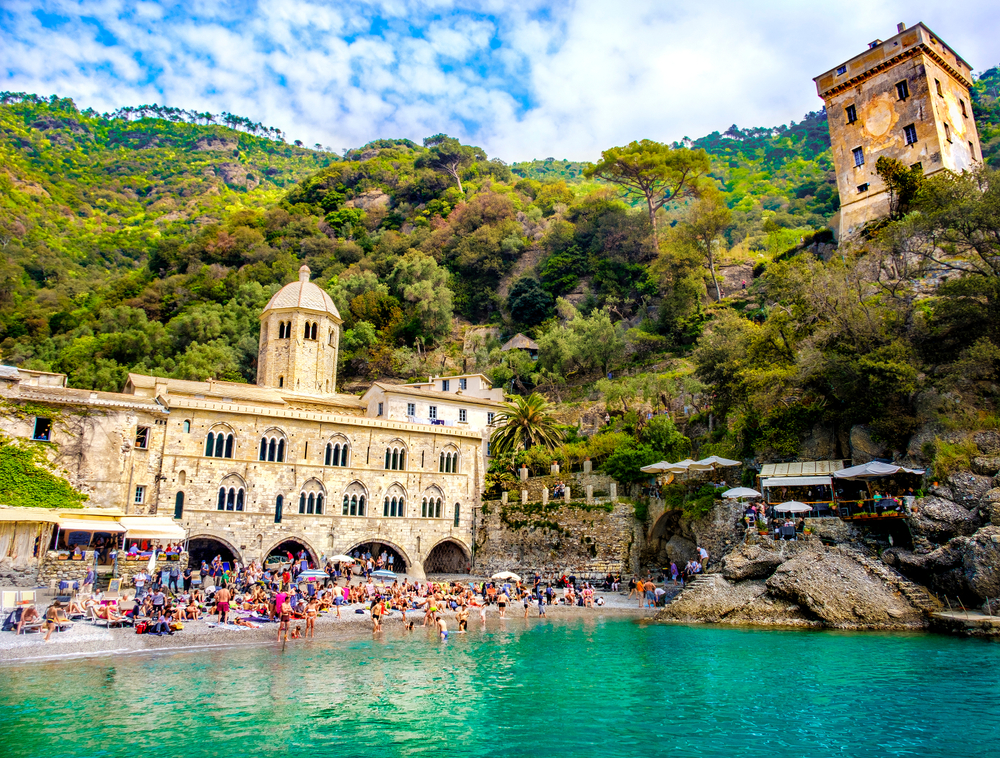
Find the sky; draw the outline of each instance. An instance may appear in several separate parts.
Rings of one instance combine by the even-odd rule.
[[[894,36],[897,22],[924,22],[979,72],[1000,63],[997,0],[968,0],[958,14],[950,3],[935,1],[706,0],[686,3],[621,0],[467,0],[399,0],[336,2],[321,0],[158,1],[112,0],[0,0],[0,89],[72,97],[79,107],[110,111],[122,106],[152,103],[215,113],[228,111],[280,129],[308,145],[321,144],[339,152],[379,138],[421,139],[444,131],[509,162],[549,157],[595,161],[603,149],[644,138],[668,142],[728,128],[786,124],[822,107],[811,79],[864,50],[872,39]]]

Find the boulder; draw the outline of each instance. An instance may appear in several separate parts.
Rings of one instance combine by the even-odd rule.
[[[922,626],[922,617],[920,612],[892,590],[880,579],[872,576],[853,559],[832,551],[824,550],[803,553],[782,564],[766,582],[769,593],[773,596],[798,605],[827,625],[840,628],[896,628]]]
[[[717,577],[712,583],[684,591],[655,617],[659,620],[668,620],[690,622],[719,622],[737,610],[748,605],[768,591],[763,581],[748,581],[731,584]]]
[[[981,431],[973,435],[973,441],[984,455],[993,456],[1000,455],[1000,432],[994,431]]]
[[[915,537],[924,537],[933,543],[942,544],[957,536],[968,536],[974,533],[980,524],[975,514],[949,500],[938,497],[927,497],[917,500],[910,519],[911,531]]]
[[[799,457],[804,460],[832,460],[836,455],[837,440],[832,428],[824,425],[816,425],[800,444]]]
[[[980,507],[982,516],[984,520],[988,520],[993,526],[1000,526],[1000,488],[995,487],[987,491],[980,500]]]
[[[676,562],[682,569],[683,564],[698,557],[696,546],[693,541],[689,540],[678,534],[674,534],[665,545],[663,549],[666,553],[668,561]]]
[[[922,554],[896,549],[886,550],[882,556],[883,561],[895,567],[914,581],[926,584],[937,594],[979,603],[1000,596],[1000,526],[990,525],[976,531],[973,535],[957,537],[929,553]]]
[[[991,478],[997,475],[1000,470],[1000,456],[978,456],[973,459],[971,463],[972,470],[977,474]]]
[[[962,569],[967,586],[967,590],[981,602],[987,599],[1000,597],[1000,527],[991,525],[978,530],[971,538],[959,538],[954,541],[962,557]]]
[[[742,581],[750,579],[763,579],[772,575],[777,567],[786,561],[786,556],[777,550],[769,549],[755,545],[740,545],[722,559],[721,572],[724,578],[730,581]]]
[[[979,475],[965,472],[948,476],[946,483],[952,494],[951,499],[956,503],[966,508],[972,509],[977,507],[980,499],[992,486],[992,477]]]
[[[885,458],[889,450],[885,445],[875,440],[870,430],[865,425],[857,425],[851,428],[850,439],[851,455],[854,465],[860,465],[871,461],[876,458]]]

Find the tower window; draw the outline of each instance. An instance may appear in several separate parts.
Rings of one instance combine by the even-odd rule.
[[[858,147],[853,149],[853,153],[855,165],[857,167],[863,166],[865,162],[864,152],[862,147]]]
[[[317,335],[318,327],[317,323],[312,323],[310,330],[310,340],[317,340]]]
[[[857,116],[856,109],[855,105],[851,104],[846,107],[845,110],[848,124],[854,124],[857,120]]]
[[[904,132],[905,142],[907,145],[911,145],[917,142],[917,135],[914,123],[904,127]]]
[[[962,116],[967,118],[968,116],[965,101],[960,99],[959,102],[962,114]]]
[[[838,67],[836,71],[837,75],[841,75],[846,74],[847,70],[847,66],[845,65],[841,65],[843,66]]]
[[[950,126],[945,122],[944,127],[946,139],[950,144],[952,141]]]
[[[285,336],[285,326],[284,322],[279,322],[279,331],[278,338],[282,340]]]
[[[905,101],[909,97],[908,84],[909,83],[905,80],[896,83],[896,88],[898,99],[901,101]]]
[[[278,379],[278,384],[279,388],[283,388],[284,378],[283,376],[279,376]]]
[[[973,142],[969,141],[968,143],[970,152],[970,155],[973,160],[976,160],[976,155],[974,146]]]
[[[935,79],[935,83],[937,95],[943,97],[943,92],[941,84],[939,80]]]
[[[869,183],[864,183],[860,185],[858,185],[857,189],[858,193],[864,193],[868,191],[869,189]]]

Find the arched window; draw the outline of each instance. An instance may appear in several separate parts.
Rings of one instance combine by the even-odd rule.
[[[385,468],[388,470],[405,470],[406,449],[401,444],[397,445],[394,445],[387,448],[385,458]]]
[[[276,440],[272,438],[268,440],[267,456],[267,460],[272,462],[275,461],[276,449]]]
[[[279,388],[283,388],[284,378],[283,376],[279,376],[278,380],[279,382]]]
[[[218,429],[209,432],[206,438],[206,442],[205,453],[206,457],[229,458],[233,458],[235,438],[232,433],[228,433],[222,429]]]
[[[245,484],[241,478],[235,474],[230,474],[222,480],[218,496],[217,505],[217,510],[239,511],[243,511],[245,503]]]
[[[423,497],[421,505],[421,517],[426,518],[427,516],[428,505],[428,501],[426,497]]]
[[[279,462],[283,462],[285,458],[285,440],[281,439],[278,443],[277,454],[276,460]]]
[[[323,514],[324,497],[322,493],[318,493],[316,500],[316,514]]]
[[[267,461],[267,456],[268,442],[266,438],[262,438],[260,443],[259,458],[260,461]]]
[[[221,486],[218,496],[217,509],[221,511],[225,510],[226,496],[226,488]]]
[[[229,488],[227,495],[226,502],[226,510],[231,511],[235,510],[236,492],[236,488]]]
[[[269,430],[261,439],[259,455],[259,460],[271,462],[283,462],[285,458],[285,440],[280,431],[274,430]]]
[[[190,420],[185,420],[183,423],[182,428],[184,433],[190,433],[191,424]]]
[[[234,440],[234,436],[230,433],[226,438],[224,457],[229,459],[233,458]]]
[[[458,473],[458,454],[457,450],[447,449],[440,453],[439,460],[439,472],[446,473]]]
[[[324,466],[330,466],[332,457],[332,445],[328,442],[325,449],[324,462]]]
[[[307,500],[307,507],[306,512],[309,514],[313,514],[315,511],[315,493],[309,493]]]
[[[284,331],[285,327],[284,322],[279,322],[278,338],[283,339],[285,335]]]
[[[391,518],[403,517],[404,513],[405,499],[405,494],[402,488],[399,484],[393,484],[386,493],[383,504],[383,516]]]
[[[244,511],[244,492],[243,488],[238,488],[236,496],[236,511]]]
[[[328,339],[328,344],[333,347],[334,343],[335,335],[335,331],[331,328]]]
[[[321,482],[316,479],[310,479],[304,485],[300,494],[299,505],[299,514],[322,514],[325,497],[325,491]]]
[[[342,516],[365,516],[365,504],[366,500],[364,486],[359,482],[352,482],[345,490],[343,498]]]
[[[346,442],[333,442],[327,443],[324,460],[324,465],[336,467],[346,467],[348,464],[348,454],[349,446]]]
[[[304,332],[303,337],[308,340],[310,336],[310,325],[307,321],[304,325]]]
[[[174,519],[180,519],[183,517],[184,497],[183,491],[178,491],[175,497]]]
[[[460,521],[460,504],[455,502],[454,513],[454,517],[453,526],[458,528]]]
[[[214,445],[215,435],[212,431],[207,436],[206,441],[205,456],[212,457],[214,452]]]
[[[310,334],[310,339],[317,340],[317,323],[313,323],[311,327]]]
[[[283,503],[283,496],[279,494],[276,498],[275,510],[274,519],[274,523],[281,523],[282,519]]]
[[[435,518],[441,518],[442,510],[442,502],[441,498],[437,498],[435,502]]]
[[[304,493],[300,493],[299,510],[300,515],[306,513],[306,494]]]

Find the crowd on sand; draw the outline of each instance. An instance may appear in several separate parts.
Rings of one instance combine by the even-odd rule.
[[[210,562],[203,561],[197,573],[189,566],[151,575],[143,570],[133,577],[133,592],[124,590],[114,598],[94,589],[94,571],[89,572],[79,591],[54,601],[42,615],[33,604],[18,608],[6,618],[3,629],[20,634],[29,631],[44,631],[44,640],[82,620],[114,628],[128,627],[141,634],[172,635],[183,630],[185,622],[202,621],[209,627],[228,629],[264,628],[274,623],[278,641],[314,637],[317,618],[322,615],[360,614],[369,619],[373,633],[378,633],[387,617],[401,618],[403,630],[412,631],[416,625],[433,627],[446,639],[450,620],[460,633],[466,631],[472,617],[485,625],[488,613],[504,619],[517,613],[542,617],[554,606],[589,608],[604,606],[608,592],[635,598],[640,609],[664,605],[669,583],[679,587],[702,571],[709,554],[699,547],[700,560],[691,560],[681,569],[673,562],[654,578],[652,572],[623,581],[620,575],[609,574],[600,582],[582,581],[572,574],[548,577],[537,574],[524,581],[517,577],[462,581],[417,581],[373,576],[389,562],[385,555],[359,554],[355,561],[326,562],[320,571],[304,552],[277,565],[225,563],[219,555]]]

